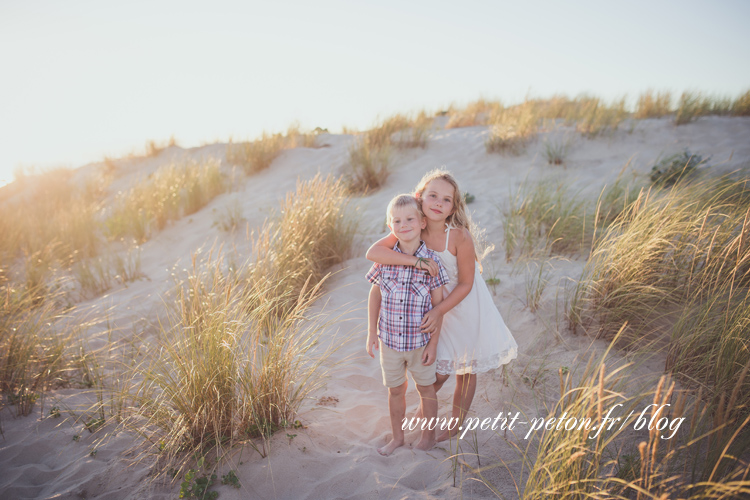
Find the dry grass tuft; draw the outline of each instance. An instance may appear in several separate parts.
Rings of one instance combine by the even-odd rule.
[[[447,129],[483,125],[488,125],[492,116],[500,112],[503,108],[502,104],[497,101],[491,101],[484,99],[480,99],[470,104],[465,108],[460,110],[451,110],[449,113],[450,118],[446,126]]]
[[[713,115],[727,115],[732,114],[738,101],[733,101],[727,97],[712,96],[706,95],[700,92],[690,91],[685,91],[680,97],[676,111],[674,121],[675,125],[681,125],[689,123],[702,116]]]
[[[160,143],[156,141],[152,140],[147,141],[145,147],[145,157],[150,158],[157,157],[161,152],[170,147],[178,146],[177,140],[172,135],[169,140]]]
[[[169,221],[194,213],[228,188],[221,174],[218,161],[209,160],[202,163],[190,161],[172,164],[162,167],[153,174],[149,180],[138,183],[127,192],[119,194],[104,223],[105,233],[110,239],[118,239],[130,236],[138,242],[146,241],[154,231],[163,229]]]
[[[640,94],[638,99],[634,116],[635,119],[656,118],[660,118],[672,113],[671,102],[672,104],[672,96],[670,91],[662,91],[654,94],[654,91],[650,89]]]
[[[61,313],[61,308],[47,289],[41,285],[29,287],[17,286],[7,282],[0,285],[0,390],[15,407],[15,411],[18,416],[29,415],[38,399],[43,396],[48,389],[61,385],[64,375],[69,368],[69,357],[66,352],[72,341],[71,336],[53,326],[54,319]]]
[[[741,334],[750,324],[750,244],[750,188],[747,179],[719,178],[692,184],[679,183],[667,191],[650,190],[642,193],[598,239],[571,300],[570,321],[573,328],[584,322],[596,321],[598,337],[610,334],[627,321],[628,327],[620,339],[626,349],[647,344],[666,349],[668,357],[665,368],[679,374],[688,384],[698,384],[705,389],[710,409],[721,419],[734,412],[727,422],[728,430],[718,436],[728,439],[742,419],[750,414],[750,380],[741,375],[750,361],[747,338]],[[734,438],[736,445],[750,445],[750,436],[745,432]],[[731,396],[733,407],[727,410],[724,402]]]
[[[538,498],[649,499],[680,498],[704,499],[737,498],[750,493],[750,466],[731,452],[737,436],[726,438],[727,448],[719,449],[714,456],[709,441],[721,427],[710,423],[699,396],[691,399],[687,392],[675,391],[675,384],[666,376],[661,378],[655,388],[631,397],[624,394],[626,378],[623,371],[627,366],[622,366],[608,373],[603,362],[593,365],[590,360],[579,383],[574,386],[570,373],[566,377],[560,372],[561,397],[549,417],[574,419],[578,425],[564,432],[554,429],[544,431],[540,439],[536,461],[531,465],[522,498],[534,499]],[[644,418],[658,420],[666,417],[671,424],[680,423],[679,430],[669,439],[661,438],[672,433],[670,429],[663,431],[645,428],[640,431],[646,434],[635,450],[629,432],[641,412],[650,403],[654,404]],[[618,422],[596,432],[587,428],[586,423],[604,426],[605,411],[617,404],[623,404],[618,410],[625,415],[632,411],[634,415],[623,426]],[[667,404],[670,412],[658,412],[657,408]]]
[[[398,114],[384,120],[377,126],[356,138],[349,150],[349,162],[343,175],[350,192],[360,194],[377,189],[388,179],[389,169],[394,149],[415,148],[426,148],[429,134],[434,120],[423,111],[414,116]]]
[[[255,239],[253,251],[256,260],[252,270],[254,280],[283,284],[277,290],[281,295],[275,298],[281,310],[291,308],[290,302],[297,299],[309,278],[314,284],[322,279],[326,269],[345,260],[352,243],[356,222],[348,211],[349,199],[343,181],[317,175],[312,180],[298,183],[295,192],[289,193],[281,204],[279,215],[264,226]]]
[[[268,168],[283,150],[301,147],[315,147],[316,137],[314,133],[303,132],[298,124],[294,124],[289,127],[286,134],[271,134],[264,132],[260,138],[254,141],[233,144],[230,140],[226,150],[226,158],[229,163],[241,166],[248,176]]]
[[[750,116],[750,90],[749,90],[742,94],[733,102],[731,111],[732,115],[737,116]]]
[[[267,224],[254,239],[254,260],[240,267],[225,263],[220,251],[200,263],[194,255],[192,270],[175,288],[175,307],[170,309],[167,322],[160,327],[158,349],[149,349],[150,358],[137,368],[144,380],[132,391],[139,410],[128,425],[143,429],[143,433],[165,457],[167,464],[186,463],[191,452],[202,455],[214,449],[220,455],[235,443],[263,437],[261,446],[249,441],[264,456],[267,437],[280,428],[291,426],[302,401],[325,382],[323,365],[338,344],[321,336],[329,325],[321,314],[311,314],[307,309],[321,293],[326,268],[343,260],[351,244],[353,226],[346,210],[346,197],[341,182],[319,177],[298,184],[297,190],[287,196],[277,217]]]
[[[616,131],[619,126],[626,117],[627,113],[625,109],[625,97],[621,98],[614,101],[608,105],[598,98],[590,97],[583,97],[578,99],[578,106],[568,119],[576,122],[576,130],[586,137],[591,138]]]
[[[485,142],[485,146],[488,153],[502,153],[519,154],[524,151],[528,143],[536,137],[538,130],[538,123],[540,118],[537,107],[533,101],[526,101],[520,105],[496,110],[490,120],[490,133],[488,138]]]

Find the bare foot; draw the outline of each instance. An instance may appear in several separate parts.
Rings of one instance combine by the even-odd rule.
[[[423,436],[420,440],[415,446],[415,448],[416,448],[423,451],[427,451],[431,449],[436,443],[435,439],[427,439]]]
[[[377,449],[378,453],[384,456],[388,456],[393,453],[393,451],[404,444],[403,440],[398,441],[392,438],[385,446]]]

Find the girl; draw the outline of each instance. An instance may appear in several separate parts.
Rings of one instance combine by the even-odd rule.
[[[447,171],[438,169],[427,173],[418,184],[415,194],[427,219],[427,227],[421,231],[421,238],[429,249],[437,253],[448,272],[450,283],[445,286],[448,294],[441,303],[429,311],[423,318],[422,329],[427,332],[440,331],[436,361],[437,381],[434,389],[439,390],[452,373],[456,374],[456,388],[454,393],[452,417],[457,418],[460,426],[469,410],[476,388],[476,374],[499,367],[517,357],[517,345],[495,305],[480,272],[471,221],[462,194],[454,177]],[[415,266],[429,271],[435,275],[437,264],[392,250],[397,240],[392,234],[375,243],[367,252],[366,259],[383,264]],[[447,429],[436,440],[442,441],[451,437]]]

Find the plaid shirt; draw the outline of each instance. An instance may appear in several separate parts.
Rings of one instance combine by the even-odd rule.
[[[431,335],[420,331],[422,318],[432,307],[430,291],[449,282],[447,272],[438,258],[422,241],[414,256],[433,259],[439,266],[439,276],[433,277],[426,271],[419,270],[412,266],[399,266],[374,263],[366,277],[369,282],[381,286],[381,304],[378,325],[379,337],[387,347],[399,351],[411,351],[427,344]],[[397,242],[393,249],[398,252],[402,253]]]

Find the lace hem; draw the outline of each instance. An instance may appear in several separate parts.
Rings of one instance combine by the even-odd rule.
[[[469,373],[483,373],[499,367],[510,362],[512,360],[517,358],[517,348],[511,348],[498,354],[488,357],[466,361],[457,361],[448,359],[444,360],[438,359],[436,362],[436,372],[442,375],[451,374],[463,375]]]

